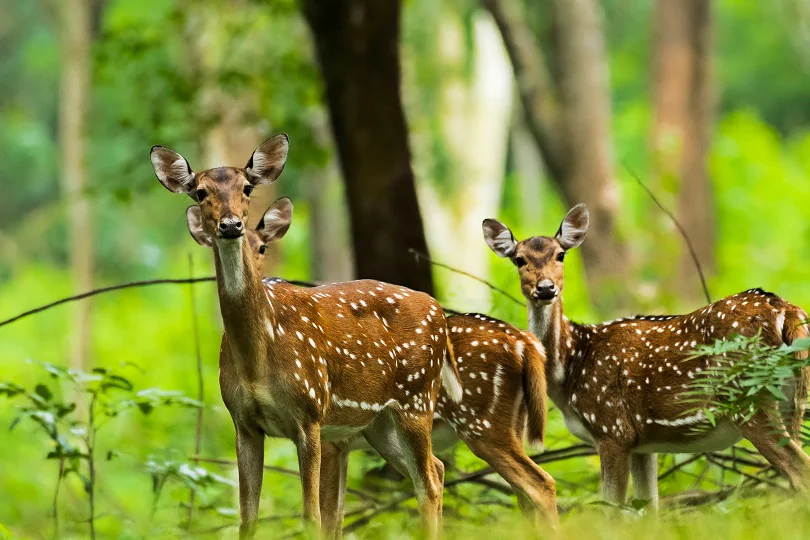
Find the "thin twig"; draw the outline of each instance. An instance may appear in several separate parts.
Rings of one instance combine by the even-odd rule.
[[[740,464],[761,469],[769,465],[765,462],[747,459],[739,457],[731,456],[719,453],[711,453],[711,455],[714,459],[723,461],[724,462],[731,462],[730,467],[735,467],[735,464]],[[738,472],[739,471],[733,468],[734,472]]]
[[[195,347],[197,380],[198,386],[198,393],[197,400],[202,405],[196,408],[196,422],[194,455],[200,455],[201,451],[204,406],[203,408],[204,394],[204,387],[200,340],[194,287],[189,285],[189,294],[192,324],[192,330]],[[196,490],[192,487],[190,490],[190,497],[187,515],[187,522],[186,527],[191,530],[194,506],[195,502]],[[190,252],[188,256],[189,270],[189,279],[193,279],[193,256]],[[197,460],[194,465],[198,465]]]
[[[223,458],[208,458],[197,455],[193,455],[188,459],[198,462],[204,462],[227,466],[237,466],[237,461]],[[286,475],[298,477],[299,475],[298,471],[290,469],[269,465],[264,465],[264,469]],[[378,502],[378,499],[369,494],[362,491],[347,487],[347,493],[351,494],[361,499],[368,500],[374,502]]]
[[[493,490],[497,491],[506,495],[514,495],[514,490],[508,485],[503,484],[497,481],[484,478],[478,478],[471,481],[481,485]]]
[[[88,433],[86,438],[87,452],[87,458],[89,469],[89,485],[88,492],[90,511],[89,523],[90,527],[90,535],[91,539],[95,540],[96,536],[95,525],[95,498],[96,478],[95,455],[96,430],[95,417],[95,410],[98,394],[94,393],[90,403],[89,412]]]
[[[770,480],[753,475],[740,470],[735,471],[720,460],[716,460],[710,453],[706,455],[708,461],[713,464],[726,470],[735,472],[737,474],[746,478],[755,483],[762,483],[781,490],[785,490],[785,488],[777,483]]]
[[[701,265],[691,241],[685,230],[672,212],[665,208],[650,189],[644,184],[640,178],[626,162],[621,162],[628,173],[648,195],[663,213],[666,214],[676,227],[686,243],[688,250],[699,275],[704,294],[708,304],[712,303],[711,297]]]
[[[0,327],[10,324],[24,318],[60,305],[71,302],[80,300],[102,294],[119,290],[162,284],[190,284],[206,282],[213,282],[217,279],[213,276],[188,279],[164,279],[144,280],[129,282],[91,290],[84,293],[63,298],[45,305],[26,311],[15,316],[0,322]],[[287,282],[294,285],[305,287],[314,287],[318,285],[311,282],[296,280],[284,280]]]
[[[258,518],[256,522],[262,523],[287,520],[301,519],[301,514],[291,514],[285,515],[267,516]],[[214,534],[230,528],[240,527],[238,522],[236,523],[231,523],[203,530],[195,531],[195,535]]]
[[[59,527],[58,504],[58,500],[65,467],[65,460],[64,456],[60,456],[59,463],[59,474],[54,491],[53,504],[54,532],[54,538],[59,538]]]
[[[659,481],[664,479],[673,474],[679,471],[686,466],[700,459],[704,455],[700,454],[696,454],[682,462],[674,465],[669,469],[659,475],[658,478]]]
[[[188,459],[195,461],[231,466],[235,466],[237,464],[235,460],[233,460],[222,458],[210,458],[197,455],[193,455]],[[264,465],[264,469],[286,475],[298,477],[299,475],[297,471],[290,469],[269,465]]]
[[[737,488],[727,488],[716,491],[685,491],[661,497],[661,505],[669,507],[682,506],[702,506],[711,502],[720,502],[728,498],[731,494],[735,492]]]
[[[425,261],[432,265],[437,266],[458,274],[463,275],[484,284],[492,290],[497,292],[505,296],[520,306],[525,307],[526,304],[513,296],[506,291],[497,287],[489,282],[479,277],[462,270],[450,266],[446,264],[434,261],[426,255],[412,248],[408,250],[418,262],[420,259]]]

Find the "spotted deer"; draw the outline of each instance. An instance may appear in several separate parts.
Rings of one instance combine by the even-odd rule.
[[[583,204],[570,209],[554,237],[535,236],[518,242],[508,227],[491,218],[482,222],[485,241],[498,256],[510,259],[518,270],[522,291],[528,302],[529,327],[542,342],[548,355],[548,395],[562,413],[566,426],[577,437],[594,445],[600,457],[603,498],[616,504],[625,502],[629,471],[633,478],[636,497],[657,503],[657,453],[691,453],[721,450],[745,438],[800,491],[810,490],[810,460],[795,438],[780,446],[780,440],[799,431],[807,396],[807,374],[805,368],[785,391],[794,397],[791,412],[764,405],[747,424],[725,417],[712,425],[700,410],[702,405],[684,397],[692,380],[708,367],[711,358],[686,358],[694,347],[739,335],[751,336],[759,332],[766,343],[777,347],[808,335],[805,311],[774,295],[755,288],[723,299],[685,315],[644,317],[640,316],[594,325],[578,324],[564,317],[562,298],[565,253],[583,243],[589,224],[588,211]],[[789,428],[786,421],[788,415],[795,420]],[[707,395],[703,407],[711,405]]]
[[[542,345],[533,335],[502,321],[480,314],[459,314],[447,318],[451,342],[464,390],[460,400],[455,400],[446,387],[441,388],[435,410],[432,440],[434,449],[441,451],[461,440],[481,459],[485,461],[510,484],[517,494],[521,510],[538,525],[541,518],[554,525],[558,522],[554,479],[527,456],[523,445],[524,433],[531,446],[543,446],[546,415],[546,357]],[[349,450],[367,448],[360,440],[350,444],[334,444],[324,452],[321,474],[321,514],[323,520],[333,524],[331,528],[339,538],[341,529],[345,491],[345,466]],[[262,221],[256,230],[247,231],[248,242],[258,268],[263,268],[266,246],[274,239]],[[188,209],[188,225],[192,235],[198,242],[209,244],[199,226],[199,207],[193,206]],[[276,278],[264,280],[278,289],[295,287]],[[444,467],[441,460],[435,459],[439,485],[443,483]]]
[[[447,317],[448,325],[463,389],[462,399],[455,403],[442,388],[436,411],[433,434],[434,446],[439,449],[447,448],[460,438],[476,456],[485,461],[511,485],[517,495],[520,508],[537,526],[540,518],[554,526],[558,522],[555,483],[552,477],[527,456],[523,443],[524,435],[529,444],[539,448],[543,447],[546,418],[546,355],[542,345],[534,336],[502,321],[480,314],[464,314]]]
[[[524,436],[532,446],[542,447],[546,420],[546,358],[541,344],[534,336],[502,321],[478,314],[452,315],[447,319],[452,346],[461,378],[463,397],[458,403],[450,397],[446,389],[441,389],[435,413],[432,437],[434,449],[441,451],[462,440],[476,456],[485,461],[508,482],[515,492],[522,512],[538,529],[544,523],[555,527],[558,522],[555,483],[551,476],[527,456],[523,442]],[[435,460],[442,484],[444,468],[440,460]],[[366,448],[356,442],[349,449]]]
[[[287,135],[278,135],[259,145],[244,168],[221,167],[194,173],[183,156],[162,146],[152,147],[151,159],[157,179],[171,192],[187,194],[198,204],[186,213],[199,244],[213,247],[219,299],[224,328],[220,356],[220,384],[222,397],[235,425],[242,537],[255,534],[262,481],[265,436],[291,439],[297,447],[302,488],[304,521],[318,530],[321,526],[319,491],[322,447],[362,435],[369,444],[413,479],[421,516],[429,536],[436,536],[442,492],[433,460],[430,433],[436,401],[442,379],[451,396],[459,399],[461,392],[443,313],[437,302],[426,294],[377,281],[363,280],[307,289],[264,282],[244,226],[251,192],[255,186],[274,182],[284,169],[288,150]],[[260,224],[267,240],[279,240],[289,228],[293,209],[289,199],[280,199],[264,215]]]

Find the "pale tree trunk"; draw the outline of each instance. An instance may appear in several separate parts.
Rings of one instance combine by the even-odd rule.
[[[525,20],[519,0],[483,0],[483,4],[492,14],[499,28],[514,70],[528,128],[541,152],[550,177],[568,206],[583,202],[590,210],[590,226],[587,239],[581,249],[592,300],[599,312],[611,312],[629,301],[624,283],[628,266],[628,248],[616,231],[620,195],[613,169],[610,92],[601,8],[597,0],[550,0],[555,42],[552,50],[558,75],[556,85],[552,85],[543,55]]]
[[[653,92],[654,118],[652,132],[654,164],[659,190],[672,206],[677,203],[677,216],[694,246],[699,261],[705,272],[712,272],[714,265],[715,221],[713,195],[707,165],[713,117],[713,101],[711,79],[711,0],[658,0],[656,4],[653,47]],[[661,268],[666,288],[673,287],[679,298],[701,298],[701,290],[693,261],[671,225],[667,223],[670,239],[658,245],[658,252],[652,258],[670,260],[680,254],[677,270],[673,264]]]
[[[487,14],[481,13],[473,20],[473,71],[469,79],[459,76],[445,82],[442,91],[442,113],[443,135],[454,164],[453,177],[457,186],[450,200],[442,200],[432,182],[424,182],[419,185],[420,202],[425,209],[425,219],[433,252],[438,254],[437,259],[486,279],[489,273],[489,256],[487,250],[480,250],[482,240],[479,232],[483,218],[497,216],[500,207],[512,105],[513,86],[509,63],[495,25]],[[487,287],[462,276],[442,271],[443,291],[449,305],[461,310],[489,312],[491,307],[491,292]],[[463,61],[461,53],[465,45],[460,21],[448,19],[442,23],[440,53],[449,70]]]
[[[75,289],[80,293],[92,289],[93,248],[92,208],[86,193],[87,182],[86,151],[90,77],[90,0],[64,0],[59,4],[61,64],[59,115],[59,131],[62,186],[68,209],[68,229],[71,271]],[[74,304],[72,332],[73,341],[69,364],[72,369],[87,370],[92,366],[91,353],[91,323],[92,305],[89,299]]]

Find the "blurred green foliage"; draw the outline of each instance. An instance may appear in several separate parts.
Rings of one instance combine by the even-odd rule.
[[[324,112],[308,33],[293,0],[242,0],[233,4],[187,0],[107,0],[94,33],[90,149],[87,157],[95,220],[96,281],[100,284],[156,277],[212,274],[210,254],[188,240],[183,210],[189,201],[167,195],[154,178],[146,155],[151,144],[162,143],[181,151],[194,164],[202,161],[202,133],[218,121],[205,108],[205,85],[238,94],[249,90],[258,103],[256,120],[263,135],[285,130],[294,142],[292,157],[277,190],[284,195],[304,197],[307,172],[335,159],[321,134]],[[709,282],[715,298],[758,285],[810,307],[805,263],[810,244],[806,209],[810,203],[809,66],[795,38],[796,25],[774,4],[750,0],[717,0],[715,60],[719,109],[710,162],[718,219],[717,270]],[[66,262],[65,210],[59,187],[57,104],[60,60],[53,4],[45,0],[0,0],[0,186],[0,318],[73,293]],[[94,299],[93,359],[99,368],[131,363],[141,367],[130,379],[136,388],[158,386],[194,394],[197,385],[191,318],[198,317],[205,383],[203,455],[233,458],[233,426],[221,402],[217,382],[220,327],[214,286],[196,286],[197,314],[191,312],[188,286],[162,286],[119,292]],[[193,451],[194,411],[168,408],[159,415],[128,415],[118,430],[99,433],[99,447],[119,449],[124,458],[99,463],[99,531],[105,536],[128,538],[177,534],[185,518],[190,474],[179,467]],[[639,515],[620,516],[609,526],[587,502],[596,499],[598,459],[591,457],[550,464],[545,468],[556,478],[561,507],[572,510],[561,526],[563,538],[630,538],[691,538],[695,536],[808,538],[807,508],[777,500],[735,498],[706,511],[665,513],[662,521]],[[439,20],[453,17],[469,39],[473,0],[404,2],[403,61],[406,105],[414,144],[429,149],[430,162],[416,164],[424,182],[438,183],[445,197],[464,189],[463,178],[455,178],[440,123],[442,68],[435,60]],[[644,174],[648,167],[649,98],[650,0],[605,0],[613,95],[616,156]],[[0,444],[0,536],[45,537],[57,464],[40,459],[48,450],[34,425],[20,425]],[[60,307],[0,329],[0,377],[33,388],[39,375],[27,360],[64,365],[69,347],[69,308]],[[526,534],[512,497],[483,485],[466,484],[448,490],[446,515],[451,536],[480,535],[480,526],[494,539]],[[644,258],[661,236],[674,234],[648,226],[651,202],[618,167],[622,190],[621,232],[631,243],[639,274],[627,278],[628,294],[636,299],[645,282],[656,281],[654,266]],[[545,182],[531,223],[520,216],[517,172],[508,172],[501,217],[519,237],[553,233],[566,209]],[[296,200],[296,224],[284,240],[276,273],[289,278],[309,279],[308,205]],[[260,515],[295,516],[301,507],[297,478],[268,471]],[[699,460],[661,481],[662,494],[741,483]],[[236,524],[234,489],[226,483],[195,517],[196,530]],[[593,320],[578,253],[567,258],[566,309],[572,319]],[[68,537],[86,532],[83,486],[73,477],[65,480],[61,508]],[[369,538],[407,536],[416,522],[410,511],[386,514],[362,530]],[[492,255],[492,282],[520,298],[514,267]],[[295,451],[289,442],[268,441],[267,464],[296,470]],[[525,309],[496,294],[491,314],[525,327]],[[556,411],[551,412],[546,446],[553,449],[574,443]],[[367,487],[366,473],[381,464],[379,457],[352,458],[349,485]],[[484,466],[464,448],[456,449],[448,477]],[[152,532],[147,530],[155,483],[170,477],[155,510]],[[300,528],[296,517],[286,517],[266,527],[282,535]],[[676,298],[652,298],[638,310],[668,306],[692,310]],[[406,483],[386,487],[374,497],[394,497],[411,489]],[[469,44],[454,75],[468,75],[472,51]],[[529,21],[542,33],[545,26],[541,2]],[[0,428],[10,425],[16,411],[1,405]],[[208,464],[211,473],[232,479],[233,468]],[[204,50],[197,42],[213,22],[214,31]],[[349,512],[369,503],[349,496]],[[666,456],[660,466],[670,467],[683,456]]]

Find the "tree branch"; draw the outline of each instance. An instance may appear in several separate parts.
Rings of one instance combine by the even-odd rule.
[[[684,228],[677,219],[672,212],[665,208],[661,202],[656,197],[650,189],[644,184],[640,178],[630,167],[626,162],[623,162],[623,166],[628,173],[648,195],[663,213],[666,214],[676,227],[685,242],[698,273],[707,303],[711,304],[712,301],[702,268],[692,243]]]
[[[504,290],[497,287],[491,283],[479,277],[462,270],[450,266],[443,263],[436,262],[426,255],[414,249],[409,249],[409,251],[417,261],[423,260],[435,266],[443,268],[455,273],[466,276],[483,284],[492,290],[497,292],[503,295],[522,307],[526,307],[526,304],[513,296]],[[456,311],[443,308],[446,311]],[[458,314],[460,312],[454,312]]]
[[[50,303],[24,312],[20,314],[0,322],[0,328],[24,318],[63,304],[80,300],[106,293],[124,289],[141,287],[162,284],[190,284],[206,282],[213,282],[217,279],[212,276],[206,277],[187,279],[160,279],[135,281],[96,289],[83,293],[60,299]],[[306,287],[312,287],[317,285],[310,282],[294,280],[284,280],[291,284]]]

